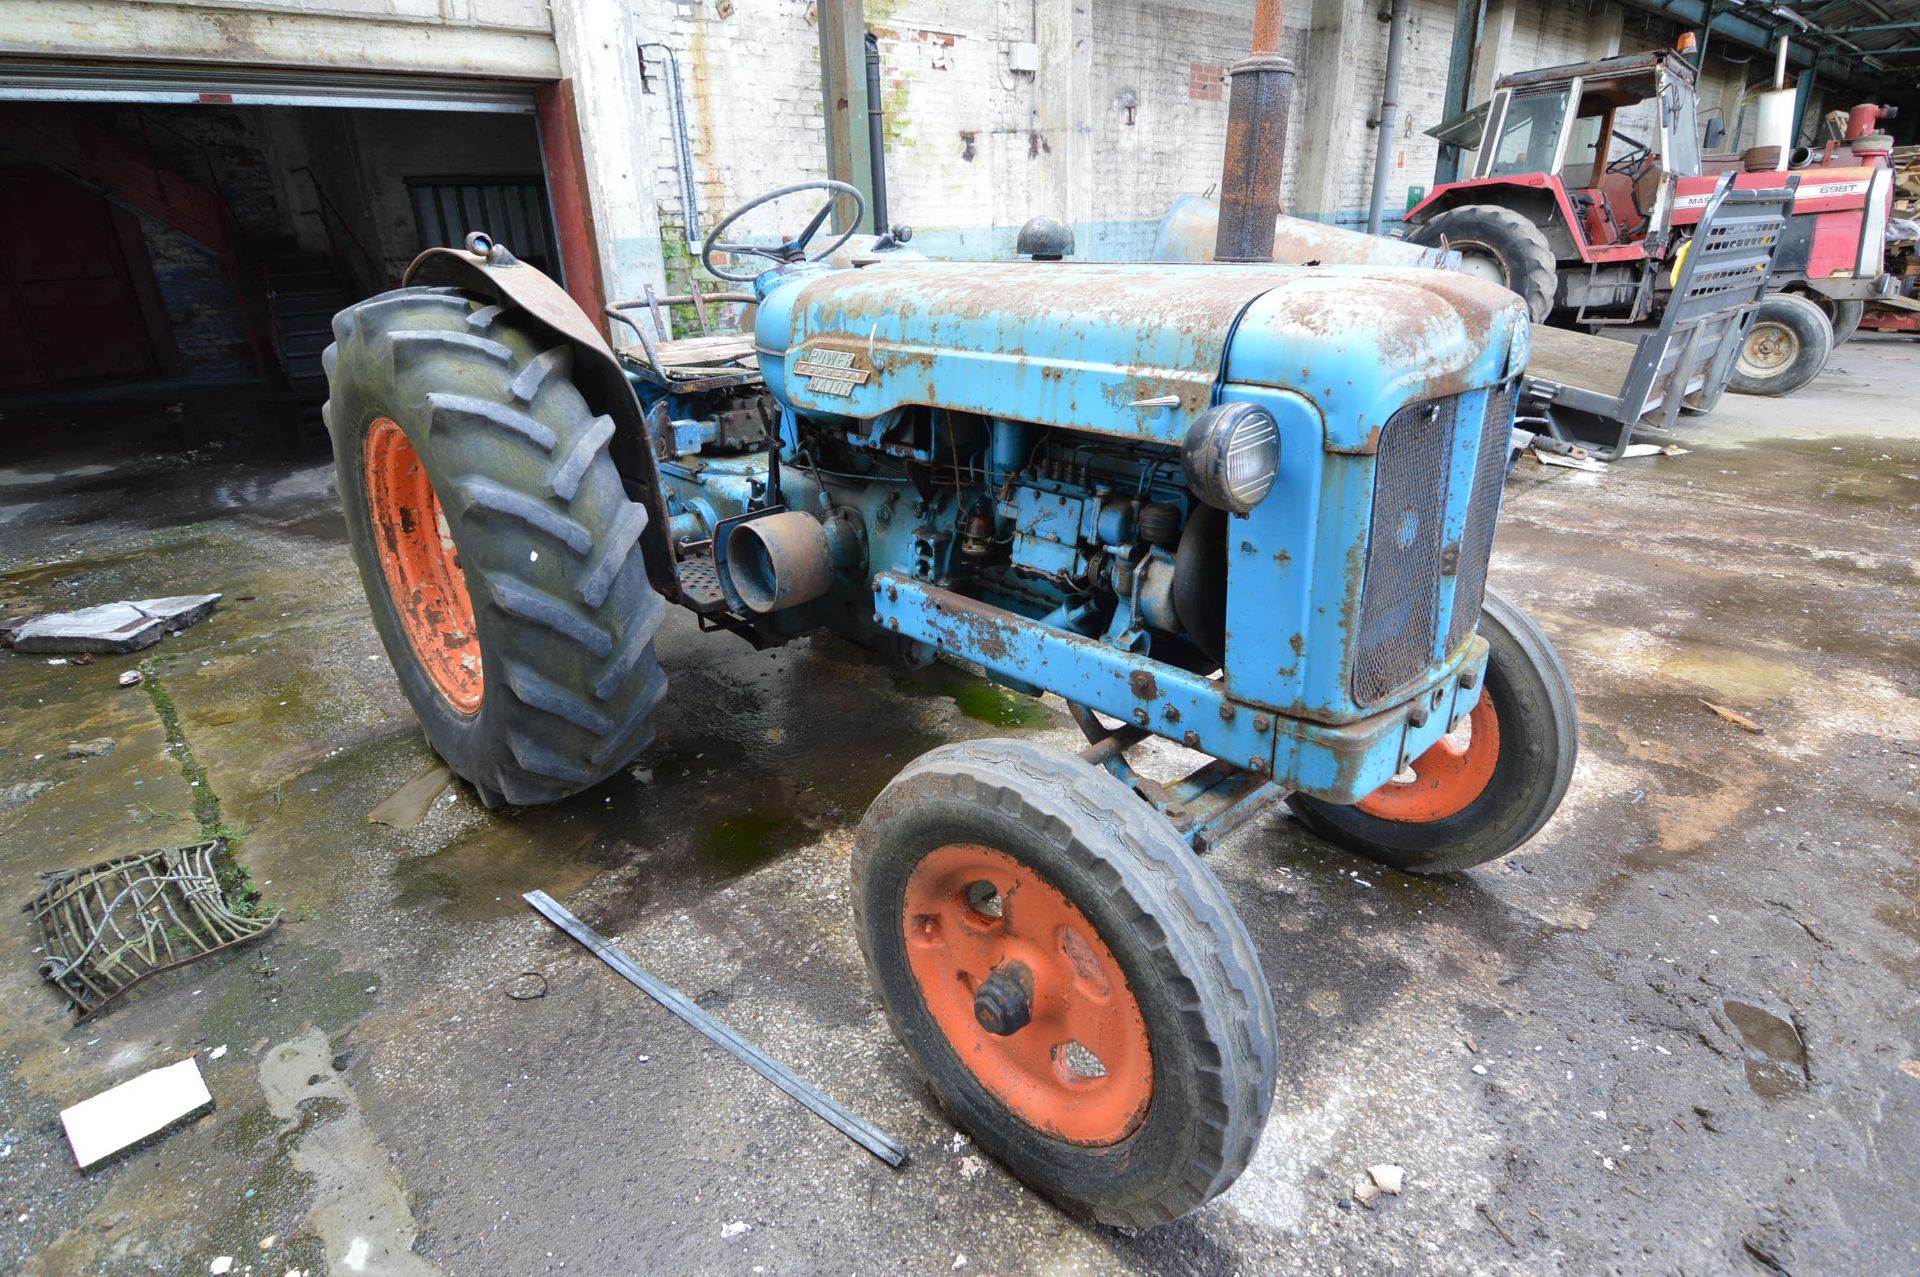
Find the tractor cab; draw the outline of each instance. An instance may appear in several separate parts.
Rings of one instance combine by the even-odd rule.
[[[1467,178],[1439,185],[1407,214],[1409,240],[1461,251],[1467,270],[1501,282],[1526,299],[1536,322],[1558,311],[1580,322],[1639,322],[1655,307],[1656,269],[1675,249],[1678,234],[1712,196],[1715,179],[1703,176],[1694,67],[1676,50],[1656,50],[1503,76],[1486,103],[1431,130],[1431,136],[1474,153]]]
[[[1466,186],[1521,182],[1539,190],[1559,206],[1572,242],[1588,260],[1627,260],[1642,254],[1644,242],[1659,243],[1672,215],[1674,179],[1701,175],[1694,67],[1675,51],[1660,50],[1513,74],[1499,79],[1488,102],[1432,131],[1435,136],[1476,151]]]

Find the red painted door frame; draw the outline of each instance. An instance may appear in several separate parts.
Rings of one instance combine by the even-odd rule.
[[[600,274],[598,248],[587,184],[572,81],[560,80],[536,85],[535,100],[539,133],[566,291],[602,332],[606,331],[604,284]]]

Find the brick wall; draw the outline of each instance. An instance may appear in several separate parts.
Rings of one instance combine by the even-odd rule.
[[[702,237],[731,208],[766,190],[826,176],[826,150],[817,29],[809,0],[632,0],[639,40],[666,45],[677,57]],[[669,71],[661,49],[646,50],[647,153],[655,163],[653,178],[670,286],[683,288],[694,251],[687,244],[688,221],[678,171],[680,152],[675,140]],[[780,218],[806,217],[807,211],[797,199],[745,224],[746,232],[769,233]]]
[[[194,380],[244,379],[252,376],[253,366],[244,331],[221,260],[176,231],[142,214],[137,215],[181,362],[182,377]]]

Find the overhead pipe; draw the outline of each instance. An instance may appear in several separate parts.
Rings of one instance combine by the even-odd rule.
[[[1230,68],[1231,93],[1223,160],[1219,219],[1214,256],[1219,261],[1270,261],[1278,215],[1289,111],[1295,66],[1280,53],[1284,11],[1282,0],[1256,0],[1250,56]]]
[[[1370,193],[1367,228],[1368,234],[1381,234],[1385,193],[1388,181],[1396,124],[1400,69],[1410,0],[1393,0],[1381,101],[1377,123],[1378,131],[1372,187]]]

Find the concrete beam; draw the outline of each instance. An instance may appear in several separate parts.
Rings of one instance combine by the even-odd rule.
[[[666,287],[662,235],[654,189],[658,166],[650,154],[649,99],[641,92],[634,17],[629,4],[608,5],[589,0],[554,0],[554,35],[562,79],[571,83],[571,100],[580,143],[579,152],[603,294],[610,302],[643,297],[645,286]],[[592,316],[604,328],[602,316]]]
[[[1093,208],[1092,147],[1092,55],[1093,45],[1091,7],[1082,0],[1036,0],[1035,23],[1040,51],[1040,66],[1037,76],[1034,126],[1049,148],[1036,159],[1043,171],[1034,184],[1041,203],[1034,209],[1073,224],[1091,221]]]
[[[1350,6],[1346,0],[1313,0],[1307,59],[1297,84],[1298,101],[1292,114],[1296,124],[1292,145],[1298,147],[1299,165],[1291,213],[1331,219],[1341,208],[1341,187],[1353,172],[1355,157],[1368,153],[1355,136],[1370,113],[1357,96],[1357,65],[1367,27],[1376,24],[1371,5]]]
[[[360,16],[210,4],[147,3],[130,0],[0,0],[0,54],[96,59],[117,57],[152,62],[213,62],[246,67],[400,72],[523,80],[554,80],[561,69],[552,36],[546,30],[488,27],[378,15]]]
[[[1607,3],[1600,6],[1597,12],[1590,13],[1584,57],[1588,60],[1599,60],[1620,54],[1623,31],[1624,10],[1617,4]]]

